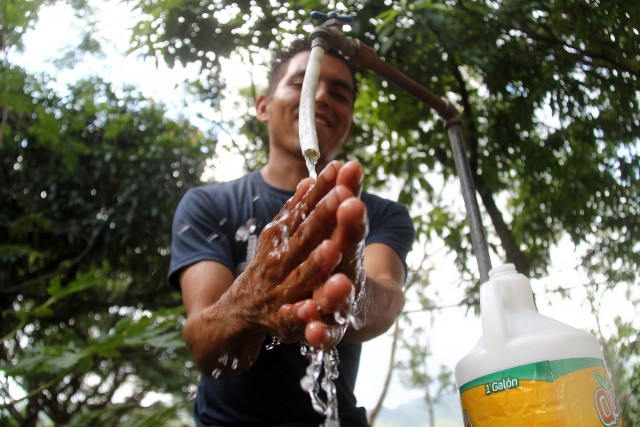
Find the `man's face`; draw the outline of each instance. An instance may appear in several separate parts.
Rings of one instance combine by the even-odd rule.
[[[315,98],[315,122],[322,161],[328,162],[335,157],[339,149],[351,136],[354,90],[354,83],[349,69],[343,61],[325,54],[322,61],[319,81]],[[270,140],[273,149],[281,149],[301,156],[298,132],[298,117],[301,89],[310,52],[305,50],[290,59],[282,76],[268,99],[265,99],[266,105],[263,112],[258,105],[258,118],[268,123]]]

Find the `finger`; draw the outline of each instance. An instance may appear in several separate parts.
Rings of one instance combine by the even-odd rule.
[[[336,181],[339,171],[343,164],[338,161],[332,161],[321,171],[314,185],[292,209],[293,214],[291,217],[291,221],[289,225],[290,230],[294,233],[298,227],[315,208],[320,201],[335,187]]]
[[[342,166],[338,172],[338,175],[336,179],[336,185],[343,185],[350,189],[354,194],[359,197],[362,191],[363,183],[363,172],[362,167],[357,161],[349,161]]]
[[[340,161],[333,161],[323,169],[318,177],[317,181],[311,178],[307,178],[300,182],[294,195],[288,200],[275,218],[265,226],[262,232],[259,248],[266,243],[276,249],[285,252],[289,249],[289,237],[297,232],[300,225],[316,207],[319,202],[335,185],[338,172],[342,165]],[[318,235],[315,244],[310,245],[305,250],[298,252],[301,248],[295,249],[298,257],[289,261],[288,265],[283,265],[279,271],[287,271],[300,263],[318,243],[324,239],[323,235]],[[278,256],[277,261],[280,262],[280,254],[273,254]]]
[[[337,210],[336,217],[337,225],[333,231],[331,236],[331,240],[337,243],[342,252],[354,251],[366,236],[368,229],[368,222],[365,205],[360,199],[353,197],[345,200],[340,204]]]
[[[340,186],[331,190],[320,202],[310,214],[299,226],[295,232],[291,234],[288,240],[287,251],[287,256],[280,260],[283,270],[284,271],[292,270],[306,259],[311,250],[330,237],[332,232],[338,221],[337,212],[341,203],[346,200],[353,197],[353,193],[344,186]]]
[[[320,320],[320,308],[317,302],[313,299],[307,299],[309,300],[302,301],[296,304],[296,316],[298,320],[302,321],[305,325],[310,322],[316,320]]]
[[[263,229],[261,233],[257,253],[266,243],[271,248],[279,249],[281,246],[286,245],[288,238],[288,234],[292,228],[290,224],[295,223],[295,219],[291,218],[292,214],[302,216],[300,209],[295,207],[300,205],[303,198],[309,191],[314,186],[315,180],[308,178],[303,180],[299,183],[295,193],[284,205],[276,216]]]
[[[317,348],[328,348],[336,346],[340,341],[344,335],[345,329],[343,325],[328,325],[320,321],[313,321],[308,324],[305,329],[305,339],[310,346]]]
[[[279,337],[280,340],[285,343],[301,341],[304,337],[304,331],[308,321],[306,321],[302,318],[298,314],[302,306],[309,305],[309,300],[305,300],[294,304],[286,304],[280,307],[277,313],[276,331],[272,331],[272,335]],[[312,304],[315,308],[316,316],[318,316],[318,309],[316,304],[312,302]],[[310,312],[313,311],[313,306],[311,309],[308,308],[304,309]]]
[[[316,184],[306,197],[305,201],[312,210],[317,204],[331,189],[335,187],[339,172],[343,166],[340,161],[334,160],[327,165],[319,174]]]
[[[292,303],[305,299],[311,298],[314,289],[322,284],[330,275],[340,262],[343,256],[333,241],[325,240],[309,255],[310,256],[294,269],[290,273],[281,284],[281,291],[285,302]]]
[[[288,200],[275,218],[273,222],[277,221],[285,217],[289,216],[291,212],[301,201],[314,186],[315,184],[315,180],[311,178],[305,178],[299,183],[293,196]]]
[[[352,280],[355,287],[356,294],[360,292],[360,289],[365,279],[365,274],[363,269],[364,253],[364,243],[368,230],[368,221],[366,213],[366,208],[360,199],[353,198],[348,200],[341,204],[337,214],[338,224],[332,233],[331,240],[337,243],[343,255],[341,263],[335,271],[344,273]]]
[[[318,309],[319,315],[337,320],[336,315],[342,316],[349,310],[355,296],[355,291],[353,283],[346,275],[339,273],[332,276],[320,287],[315,290],[313,296]]]

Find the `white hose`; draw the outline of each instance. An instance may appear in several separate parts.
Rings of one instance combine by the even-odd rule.
[[[306,71],[303,80],[299,110],[299,139],[302,152],[306,160],[312,162],[314,166],[320,156],[315,123],[315,97],[318,84],[322,58],[323,58],[325,50],[321,46],[314,46],[311,51]]]

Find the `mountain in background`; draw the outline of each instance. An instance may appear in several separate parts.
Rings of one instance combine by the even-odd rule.
[[[375,421],[374,427],[430,427],[427,406],[423,399],[414,399],[393,409],[383,407]],[[463,425],[459,398],[458,394],[453,394],[442,396],[434,406],[434,412],[435,422],[433,427],[459,427]]]

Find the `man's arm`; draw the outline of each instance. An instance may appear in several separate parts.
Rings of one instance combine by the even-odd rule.
[[[196,363],[202,372],[214,376],[239,374],[249,368],[257,358],[265,335],[250,326],[243,315],[244,305],[247,301],[238,301],[232,295],[233,274],[225,265],[213,261],[201,261],[185,269],[180,276],[181,293],[187,317],[183,333],[185,341]]]

